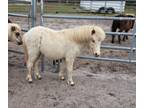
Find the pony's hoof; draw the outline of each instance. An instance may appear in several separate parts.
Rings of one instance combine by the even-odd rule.
[[[30,84],[32,83],[32,80],[27,82]]]
[[[38,80],[41,80],[42,78],[43,77],[39,77]]]
[[[43,78],[41,76],[37,76],[37,78],[35,79],[41,80]]]
[[[43,78],[39,75],[35,75],[35,79],[41,80]]]
[[[73,81],[67,81],[68,85],[74,86],[75,85]]]
[[[30,83],[32,83],[32,79],[28,77],[26,77],[26,80]]]
[[[69,85],[73,86],[76,84],[73,83]]]
[[[64,82],[65,78],[64,76],[60,76],[60,80],[63,80]]]
[[[28,65],[26,63],[26,62],[24,62],[24,66]]]

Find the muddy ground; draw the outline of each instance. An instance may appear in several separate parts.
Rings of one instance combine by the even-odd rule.
[[[66,81],[60,81],[58,78],[58,74],[53,72],[56,70],[51,64],[51,60],[50,62],[46,57],[45,60],[45,71],[41,73],[42,77],[42,80],[38,80],[34,79],[32,84],[30,84],[25,80],[27,68],[23,64],[23,55],[9,52],[8,61],[9,70],[8,79],[9,82],[8,87],[8,97],[9,95],[8,102],[9,108],[136,108],[136,68],[135,64],[119,63],[114,62],[98,61],[93,61],[77,59],[74,64],[74,74],[73,78],[75,82],[75,86],[71,87],[72,86],[67,85]],[[73,27],[81,25],[90,24],[96,24],[104,28],[105,31],[110,31],[111,21],[100,21],[78,20],[68,20],[46,19],[44,25],[54,29],[60,29]],[[127,52],[121,51],[106,50],[102,49],[102,56],[107,57],[114,57],[125,58],[129,55]],[[27,27],[27,19],[10,18],[15,22],[19,23],[23,27]],[[12,43],[9,43],[9,49],[11,49],[19,51],[23,51],[21,46],[18,46]],[[130,46],[130,37],[129,40],[125,42],[121,42],[123,43],[119,46]],[[111,44],[110,42],[111,38],[107,36],[107,38],[103,44]],[[117,41],[114,45],[119,45]]]

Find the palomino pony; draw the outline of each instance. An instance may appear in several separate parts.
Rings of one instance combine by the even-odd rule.
[[[123,32],[123,31],[127,32],[131,29],[133,28],[135,21],[133,20],[113,20],[112,26],[111,29],[112,32],[116,32],[117,29],[119,29],[119,32]],[[122,14],[115,16],[116,17],[135,17],[132,15],[127,15]],[[126,41],[124,40],[129,38],[127,37],[129,36],[125,35],[124,34],[123,41]],[[114,43],[114,41],[115,35],[112,35],[112,41],[110,42]],[[120,45],[121,42],[121,38],[119,34],[118,39]]]
[[[88,48],[95,56],[99,56],[100,54],[100,49],[101,43],[104,39],[105,37],[105,33],[100,27],[96,26],[83,26],[71,29],[66,29],[58,31],[53,30],[45,27],[39,26],[37,26],[28,31],[23,37],[23,41],[24,49],[26,60],[28,71],[28,73],[26,77],[26,80],[28,80],[28,82],[32,82],[32,78],[31,74],[33,69],[35,73],[35,78],[40,79],[41,79],[41,74],[40,76],[38,67],[40,56],[42,54],[50,59],[62,59],[62,63],[60,65],[59,77],[62,81],[63,80],[65,79],[64,74],[65,68],[67,72],[67,83],[71,85],[74,85],[73,78],[72,80],[73,65],[75,58],[79,55],[82,48]]]

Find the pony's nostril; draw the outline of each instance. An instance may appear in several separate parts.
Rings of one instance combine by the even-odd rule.
[[[100,55],[96,53],[95,52],[95,56],[98,57]]]
[[[19,36],[21,34],[18,32],[16,32],[16,36]]]

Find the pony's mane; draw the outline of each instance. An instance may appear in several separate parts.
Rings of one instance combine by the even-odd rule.
[[[90,26],[86,25],[87,26],[82,26],[74,28],[61,30],[60,32],[63,33],[63,34],[65,37],[75,41],[76,42],[80,43],[83,42],[88,42],[90,40],[91,36],[91,32],[94,28],[94,26]]]
[[[100,40],[104,40],[105,36],[105,34],[103,30],[99,27],[94,25],[84,25],[86,26],[82,26],[74,28],[61,30],[58,32],[62,33],[62,35],[69,39],[78,43],[88,43],[92,38],[92,30],[95,30],[95,32],[97,35],[95,36],[98,36]]]

